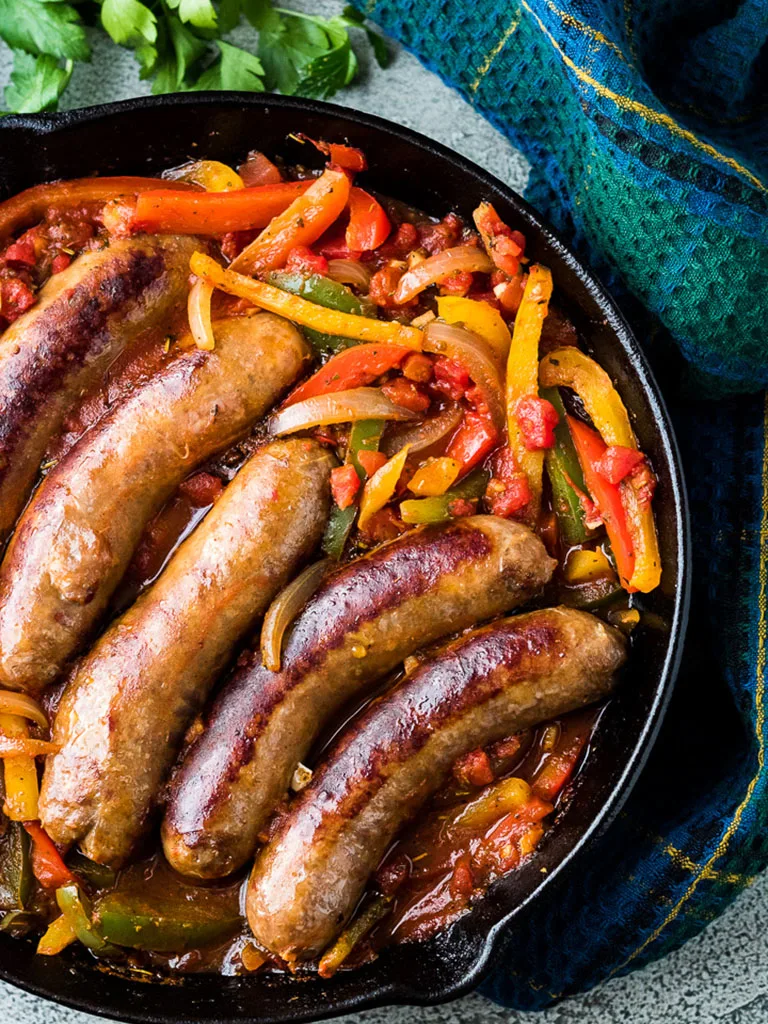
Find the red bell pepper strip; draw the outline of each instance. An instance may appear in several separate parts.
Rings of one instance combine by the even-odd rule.
[[[218,237],[232,231],[264,228],[277,216],[285,211],[296,198],[304,194],[314,182],[308,180],[265,185],[225,192],[177,191],[179,183],[174,183],[174,190],[146,191],[139,196],[132,226],[137,230],[159,233],[165,232],[198,234]]]
[[[469,410],[465,414],[446,451],[446,456],[461,463],[461,475],[465,474],[484,459],[498,443],[499,436],[490,414]]]
[[[70,884],[74,884],[78,881],[64,862],[57,848],[39,823],[35,821],[27,821],[22,824],[33,842],[31,857],[33,873],[43,887],[49,889],[55,889]]]
[[[287,407],[310,397],[366,386],[384,373],[396,367],[411,350],[405,346],[370,344],[361,344],[340,352],[332,358],[316,373],[292,392],[283,404]]]
[[[0,204],[0,239],[43,219],[49,208],[65,209],[79,206],[85,203],[101,201],[144,192],[172,189],[194,194],[195,186],[172,182],[166,182],[162,179],[145,177],[120,176],[99,178],[83,178],[34,186],[19,193]]]
[[[391,224],[382,206],[370,195],[362,189],[353,188],[349,200],[350,219],[346,231],[345,237],[347,248],[354,251],[369,251],[375,249],[384,242],[391,232]]]
[[[328,143],[323,140],[315,140],[303,133],[297,133],[295,137],[304,142],[308,142],[327,157],[331,163],[350,171],[357,172],[366,170],[368,166],[365,155],[361,149],[341,144]]]
[[[618,486],[610,483],[602,476],[597,467],[605,452],[607,447],[598,433],[570,415],[566,417],[590,495],[597,505],[606,528],[622,585],[629,593],[637,590],[630,583],[634,569],[635,557],[634,547]]]
[[[350,180],[343,170],[328,169],[300,195],[280,214],[270,221],[258,237],[239,254],[231,265],[231,270],[245,274],[255,274],[283,266],[291,250],[297,246],[310,246],[335,222],[346,206],[350,192]]]

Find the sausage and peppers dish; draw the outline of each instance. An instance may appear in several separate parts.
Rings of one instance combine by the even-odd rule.
[[[34,943],[43,957],[82,945],[110,969],[140,973],[292,971],[330,976],[369,961],[388,945],[426,939],[463,915],[494,881],[529,860],[566,806],[601,712],[661,573],[652,503],[655,478],[612,380],[591,357],[558,300],[548,268],[526,257],[526,238],[485,201],[466,220],[451,211],[439,220],[356,184],[367,158],[355,147],[294,137],[326,157],[324,170],[278,164],[254,150],[238,168],[200,159],[152,178],[98,177],[35,186],[0,204],[0,742],[4,798],[0,840],[0,930]]]

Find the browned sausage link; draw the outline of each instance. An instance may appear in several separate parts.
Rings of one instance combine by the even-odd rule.
[[[41,291],[38,303],[9,327],[0,338],[0,542],[8,535],[27,499],[48,442],[85,389],[92,385],[122,350],[144,330],[160,324],[186,297],[190,257],[198,243],[186,236],[143,236],[115,242],[110,247],[79,256],[67,269],[51,278]]]
[[[314,441],[303,439],[272,443],[249,460],[196,531],[182,544],[160,577],[102,637],[77,667],[66,689],[54,724],[53,737],[62,749],[47,760],[40,799],[40,817],[53,841],[66,845],[80,840],[82,852],[97,862],[120,867],[143,834],[165,778],[177,754],[184,733],[239,640],[318,543],[328,514],[332,457]]]
[[[216,323],[217,347],[211,352],[190,349],[129,396],[85,434],[63,460],[46,477],[19,521],[0,571],[0,686],[36,692],[52,682],[98,624],[141,536],[144,527],[178,485],[199,464],[243,435],[297,377],[308,355],[305,343],[291,324],[268,313],[226,319]]]
[[[333,940],[351,914],[371,874],[397,832],[440,785],[454,760],[466,751],[597,700],[611,691],[613,674],[625,659],[625,646],[620,634],[587,613],[563,607],[532,612],[486,627],[448,645],[371,706],[344,735],[295,804],[278,833],[256,861],[247,890],[247,917],[257,941],[290,962],[315,957]]]
[[[215,703],[207,728],[191,747],[173,783],[162,832],[167,860],[180,872],[206,878],[221,877],[243,865],[253,853],[265,821],[286,790],[297,762],[305,756],[326,721],[349,699],[368,688],[419,647],[519,605],[541,589],[550,577],[554,565],[539,539],[523,525],[489,516],[477,516],[408,533],[337,571],[325,581],[297,619],[286,645],[281,672],[264,669],[257,653],[241,666]]]

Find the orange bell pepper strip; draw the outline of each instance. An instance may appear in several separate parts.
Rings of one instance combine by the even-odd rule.
[[[520,400],[528,396],[538,396],[539,372],[539,345],[543,323],[546,317],[553,286],[551,272],[545,267],[535,264],[530,268],[520,306],[515,319],[513,334],[507,361],[507,378],[506,393],[509,446],[521,471],[525,473],[529,486],[531,497],[526,518],[535,523],[538,519],[541,503],[544,450],[529,450],[526,446],[515,413],[515,407]]]
[[[359,529],[365,530],[373,515],[381,509],[394,495],[410,449],[410,445],[406,445],[376,471],[372,477],[365,483],[361,498],[358,522]]]
[[[461,470],[461,464],[456,460],[444,456],[431,459],[418,469],[411,478],[408,484],[408,489],[413,493],[421,497],[442,496],[456,481]]]
[[[541,362],[539,376],[542,386],[567,386],[579,395],[589,416],[602,438],[605,447],[619,447],[634,450],[638,448],[626,409],[608,374],[593,360],[578,349],[570,346],[550,352]],[[634,555],[633,571],[629,580],[632,589],[647,593],[659,585],[661,574],[661,563],[653,511],[648,502],[640,502],[631,474],[619,486],[619,493],[623,502]],[[593,497],[600,506],[600,500],[593,493]]]
[[[350,193],[348,206],[350,217],[345,236],[346,245],[350,250],[363,252],[374,250],[385,241],[391,231],[391,225],[386,213],[376,199],[360,188],[353,188]]]
[[[356,346],[342,351],[333,357],[311,377],[292,392],[283,405],[288,406],[312,397],[365,386],[371,383],[384,373],[396,367],[411,350],[406,346],[369,344]]]
[[[14,233],[23,228],[42,220],[49,208],[66,209],[80,206],[85,203],[103,201],[150,191],[155,193],[171,189],[184,190],[185,195],[194,194],[194,186],[168,181],[158,178],[127,176],[114,176],[99,178],[84,178],[33,186],[0,203],[0,238]]]
[[[219,237],[231,231],[264,228],[310,188],[312,181],[290,182],[217,192],[180,190],[180,182],[172,182],[173,190],[152,190],[139,195],[133,220],[134,229],[154,233],[185,233]]]
[[[638,589],[631,583],[635,567],[635,550],[619,488],[606,480],[596,469],[596,465],[604,454],[606,446],[598,433],[580,421],[568,416],[567,421],[584,476],[585,483],[602,516],[611,546],[622,586],[631,593]]]
[[[192,272],[227,293],[247,300],[258,306],[303,326],[314,328],[325,333],[363,341],[402,346],[414,351],[421,351],[423,344],[423,332],[417,328],[390,321],[379,320],[326,308],[263,282],[223,268],[214,260],[201,252],[193,253],[190,263]]]
[[[5,802],[3,811],[11,821],[25,821],[38,818],[38,800],[39,792],[37,768],[34,756],[27,753],[6,757],[3,761],[5,788]],[[22,739],[28,738],[28,726],[26,721],[18,715],[0,714],[0,729],[8,737]]]
[[[64,885],[76,884],[77,880],[64,862],[57,848],[42,827],[37,821],[25,821],[23,826],[33,842],[31,857],[33,873],[42,886],[47,889],[57,889]]]
[[[39,955],[54,956],[58,954],[78,938],[66,917],[62,914],[51,923],[39,941],[36,951]]]
[[[327,169],[319,178],[312,182],[305,192],[297,197],[288,208],[271,220],[258,237],[239,254],[231,265],[231,269],[239,273],[256,274],[283,266],[290,252],[295,246],[310,246],[334,223],[345,208],[349,199],[351,186],[348,176],[343,170]]]

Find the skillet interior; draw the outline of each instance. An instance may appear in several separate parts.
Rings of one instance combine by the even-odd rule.
[[[234,979],[192,975],[165,985],[143,983],[105,971],[87,954],[69,950],[56,958],[35,957],[32,945],[0,935],[0,977],[37,994],[89,1012],[132,1021],[178,1024],[193,1020],[273,1022],[313,1020],[385,1003],[429,1003],[453,998],[475,985],[489,968],[502,943],[504,927],[566,869],[576,878],[585,845],[616,816],[649,752],[670,695],[682,647],[687,612],[689,545],[686,499],[676,442],[655,382],[631,332],[600,285],[522,199],[484,171],[412,131],[337,106],[282,97],[211,93],[137,100],[52,116],[6,117],[0,123],[0,194],[3,198],[40,181],[99,173],[142,174],[203,156],[230,162],[254,147],[294,162],[309,161],[306,148],[285,139],[292,130],[334,140],[346,139],[367,152],[373,168],[363,176],[367,185],[438,216],[454,209],[468,217],[479,200],[491,199],[504,219],[525,231],[531,255],[552,267],[556,291],[597,359],[618,383],[643,450],[648,453],[661,479],[655,501],[664,570],[662,585],[646,604],[672,625],[668,634],[645,631],[637,639],[622,688],[601,718],[592,753],[569,806],[529,864],[496,884],[474,910],[443,934],[417,947],[394,948],[360,971],[339,974],[329,982],[260,977]]]

